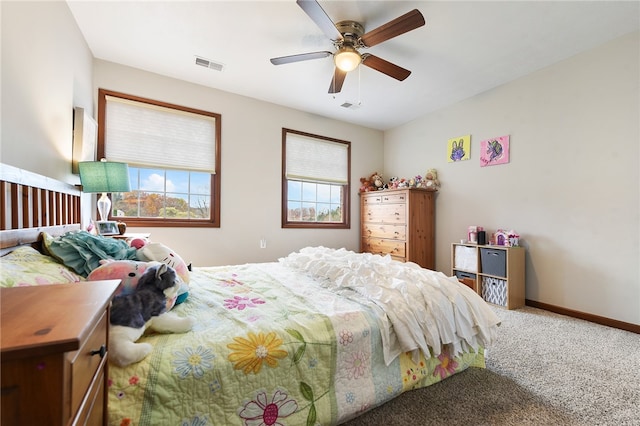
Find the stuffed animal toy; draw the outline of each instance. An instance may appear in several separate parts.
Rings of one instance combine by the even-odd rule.
[[[164,263],[173,268],[182,280],[183,282],[178,293],[176,304],[182,303],[188,296],[189,291],[190,271],[191,269],[177,253],[168,247],[160,243],[149,242],[143,239],[133,239],[130,243],[131,246],[137,248],[136,256],[139,260],[147,262],[154,261]]]
[[[385,189],[386,185],[385,186],[384,180],[382,176],[376,172],[372,175],[370,179],[376,189],[379,190]]]
[[[367,178],[361,177],[360,180],[361,184],[360,188],[360,192],[367,192],[376,190],[375,186],[373,184],[369,178]]]
[[[440,187],[440,183],[437,177],[437,171],[434,169],[428,169],[422,182],[422,187],[432,190],[436,190]]]
[[[119,279],[121,282],[114,294],[116,296],[123,294],[130,294],[134,292],[138,284],[140,279],[149,267],[160,264],[160,262],[146,262],[130,260],[117,260],[107,259],[100,261],[100,266],[92,271],[87,277],[87,280],[92,281]],[[167,310],[171,310],[175,304],[182,303],[188,294],[188,287],[180,280],[180,289],[175,297],[167,298],[166,305]],[[185,285],[186,287],[184,298],[179,301],[178,300]]]
[[[137,248],[136,256],[138,260],[146,262],[155,261],[167,264],[168,266],[172,267],[185,283],[189,283],[190,278],[188,266],[182,258],[173,250],[161,243],[148,242],[146,243],[142,243],[138,246],[133,246]],[[138,240],[132,240],[132,244],[135,244],[139,242]]]
[[[388,188],[388,185],[384,183],[383,177],[378,172],[374,172],[369,178],[360,178],[361,185],[360,188],[360,192],[366,192],[380,190]]]
[[[129,243],[130,246],[135,248],[138,249],[143,248],[141,247],[145,246],[148,242],[149,241],[143,238],[133,238]]]
[[[193,319],[189,317],[181,317],[172,312],[166,312],[166,300],[176,296],[179,286],[179,280],[174,269],[164,264],[158,264],[148,268],[141,277],[133,293],[116,296],[112,301],[110,313],[109,348],[109,360],[120,367],[141,361],[150,353],[153,348],[149,343],[135,343],[143,334],[147,328],[163,333],[183,333],[192,329]]]

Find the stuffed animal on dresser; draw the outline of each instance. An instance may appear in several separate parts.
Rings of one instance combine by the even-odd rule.
[[[150,267],[143,273],[133,293],[118,295],[113,299],[110,314],[109,347],[109,360],[118,366],[125,366],[142,360],[150,353],[153,347],[148,343],[135,343],[148,328],[163,333],[183,333],[192,329],[194,319],[187,317],[181,317],[172,312],[167,312],[167,299],[175,298],[181,282],[174,269],[162,263]]]

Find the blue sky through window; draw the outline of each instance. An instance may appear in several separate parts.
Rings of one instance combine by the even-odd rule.
[[[170,197],[183,199],[189,202],[190,207],[195,207],[202,206],[204,202],[209,206],[211,177],[209,173],[188,171],[171,170],[131,167],[130,165],[129,170],[131,187],[132,191],[137,191],[160,193],[165,193]]]

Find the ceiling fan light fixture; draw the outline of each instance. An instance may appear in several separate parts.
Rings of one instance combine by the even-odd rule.
[[[349,72],[354,70],[360,64],[362,60],[361,56],[355,48],[348,46],[343,46],[338,52],[334,54],[334,62],[337,68],[345,72]]]

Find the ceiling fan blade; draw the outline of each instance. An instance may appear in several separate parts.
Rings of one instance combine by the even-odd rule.
[[[328,93],[332,94],[340,92],[346,77],[347,72],[343,71],[336,67],[334,73]]]
[[[343,36],[338,30],[333,22],[316,0],[297,0],[297,3],[303,10],[316,24],[330,40],[342,40]]]
[[[387,75],[397,80],[402,81],[406,79],[412,72],[392,63],[373,55],[369,54],[363,54],[362,64]]]
[[[362,35],[361,40],[366,47],[370,47],[405,33],[421,26],[425,25],[425,20],[421,12],[415,9],[379,27]]]
[[[300,54],[278,57],[270,59],[271,63],[275,65],[278,65],[303,61],[324,58],[332,55],[332,53],[328,51],[321,51],[319,52],[315,52]]]

